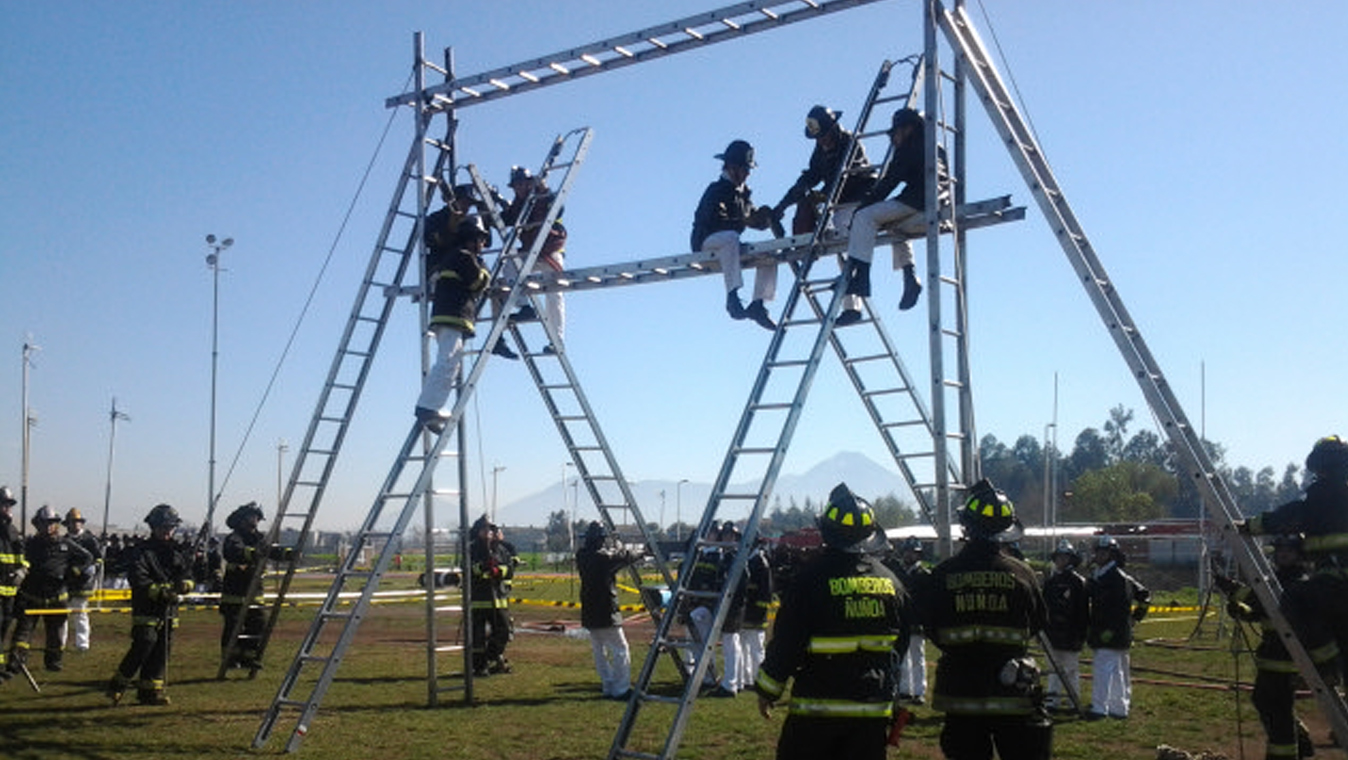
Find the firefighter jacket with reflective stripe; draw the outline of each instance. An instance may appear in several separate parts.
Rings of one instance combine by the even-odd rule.
[[[585,545],[577,552],[576,563],[581,585],[580,597],[581,607],[581,625],[587,629],[611,628],[622,625],[622,617],[619,609],[615,575],[618,571],[634,563],[639,559],[639,555],[629,550]]]
[[[690,241],[692,251],[700,251],[706,238],[715,232],[730,231],[742,233],[748,225],[749,218],[754,209],[750,189],[746,184],[737,186],[724,174],[706,188],[695,211]]]
[[[747,572],[748,581],[745,587],[745,607],[743,627],[753,629],[765,628],[774,593],[771,567],[766,553],[762,547],[757,547],[748,561]]]
[[[1043,594],[1047,608],[1048,620],[1045,632],[1050,643],[1055,649],[1067,651],[1081,651],[1085,642],[1090,613],[1089,600],[1086,589],[1086,582],[1083,576],[1070,567],[1060,570],[1051,570],[1043,585]]]
[[[59,604],[68,601],[71,577],[79,577],[80,573],[93,562],[93,557],[77,543],[65,536],[53,537],[43,534],[30,538],[25,544],[25,557],[29,570],[20,587],[18,592],[30,609],[41,603]]]
[[[776,700],[785,691],[788,680],[794,678],[789,709],[792,715],[833,718],[889,718],[897,689],[897,669],[909,639],[909,599],[894,574],[876,558],[827,547],[808,565],[802,568],[783,597],[754,687],[763,696]]]
[[[225,570],[221,590],[221,604],[245,604],[253,569],[256,563],[265,559],[279,560],[285,558],[285,550],[281,547],[272,547],[271,551],[265,552],[259,548],[264,539],[264,535],[259,529],[233,531],[223,541],[221,551],[225,564]]]
[[[431,325],[447,325],[464,333],[467,338],[475,334],[474,322],[481,297],[489,282],[490,274],[477,253],[459,246],[444,252],[429,251],[427,257],[427,282],[433,297]]]
[[[838,135],[831,149],[823,147],[822,141],[816,141],[807,167],[777,205],[779,210],[803,199],[811,189],[823,183],[823,192],[826,196],[831,192],[832,182],[854,141],[853,134],[839,128]],[[846,177],[838,202],[846,203],[860,201],[870,189],[875,179],[874,169],[864,170],[869,164],[863,144],[857,143],[849,169],[852,173]]]
[[[471,587],[472,605],[474,609],[504,609],[509,607],[509,592],[514,573],[514,557],[512,552],[500,543],[493,542],[488,546],[479,540],[473,543],[470,550],[471,566]]]
[[[1318,601],[1315,591],[1308,583],[1309,577],[1301,566],[1279,569],[1275,572],[1283,591],[1283,606],[1286,611],[1309,610],[1311,614],[1298,614],[1297,633],[1313,662],[1322,668],[1335,662],[1339,652],[1338,647],[1323,615],[1315,614]],[[1260,624],[1263,633],[1254,653],[1256,665],[1259,670],[1283,673],[1299,673],[1298,668],[1253,590],[1248,585],[1239,585],[1229,593],[1227,609],[1234,618]]]
[[[177,596],[191,577],[191,565],[190,548],[182,548],[174,539],[160,540],[152,536],[141,542],[136,548],[129,562],[127,579],[131,588],[132,624],[156,626],[165,619],[176,620]]]
[[[1348,558],[1348,482],[1332,479],[1318,479],[1308,486],[1300,498],[1249,519],[1250,532],[1255,535],[1266,535],[1300,533],[1306,535],[1302,550],[1314,560],[1322,563],[1337,556]]]
[[[19,571],[26,566],[23,554],[23,541],[18,530],[14,525],[11,518],[0,517],[0,597],[14,597],[17,591]]]
[[[426,217],[423,237],[428,257],[436,255],[447,255],[453,252],[456,247],[455,238],[458,225],[468,214],[456,210],[451,206],[447,205]]]
[[[726,568],[721,559],[722,554],[720,549],[715,547],[705,547],[698,552],[686,587],[692,591],[716,591],[721,588],[723,581],[722,573]],[[714,600],[695,597],[689,597],[684,602],[684,608],[681,612],[685,616],[697,607],[714,607]]]
[[[1087,591],[1090,601],[1090,621],[1087,632],[1087,642],[1092,648],[1127,649],[1131,646],[1133,625],[1144,617],[1149,607],[1150,592],[1146,587],[1122,570],[1116,561],[1112,561],[1095,571],[1087,581]]]
[[[1003,685],[1000,675],[1010,662],[1026,655],[1030,642],[1047,623],[1047,613],[1036,573],[1026,563],[1004,554],[999,544],[978,539],[969,541],[959,553],[936,566],[932,572],[928,613],[930,636],[942,653],[937,665],[933,708],[949,713],[979,715],[1025,715],[1035,711],[1039,695],[1024,683]]]

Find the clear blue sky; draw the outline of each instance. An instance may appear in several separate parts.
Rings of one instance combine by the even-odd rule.
[[[719,7],[718,2],[458,2],[448,3],[0,3],[0,347],[0,484],[20,482],[21,346],[28,334],[40,348],[29,386],[40,424],[33,432],[30,504],[102,511],[111,397],[134,419],[118,427],[112,522],[129,526],[158,501],[172,502],[193,520],[205,515],[210,385],[211,286],[204,235],[233,236],[221,276],[218,477],[222,481],[389,116],[383,98],[404,91],[417,29],[432,52],[452,45],[463,76]],[[1238,466],[1298,463],[1318,435],[1348,431],[1342,295],[1348,272],[1340,179],[1348,173],[1342,92],[1348,5],[1335,2],[1091,3],[990,3],[991,22],[1051,164],[1132,313],[1196,425],[1200,416],[1200,364],[1206,363],[1206,429]],[[683,252],[697,196],[719,171],[712,155],[738,136],[757,146],[756,199],[774,203],[807,160],[802,117],[816,101],[843,110],[850,124],[880,60],[921,52],[920,4],[894,0],[463,111],[460,155],[503,186],[511,164],[537,165],[554,134],[587,124],[596,139],[567,205],[571,267]],[[767,343],[767,332],[726,319],[719,276],[671,284],[575,294],[569,301],[568,351],[628,478],[713,480]],[[1149,424],[1144,401],[1036,209],[1025,222],[972,235],[971,314],[978,431],[1010,441],[1051,421],[1054,373],[1059,374],[1061,447],[1121,402]],[[254,498],[274,510],[278,439],[301,439],[412,136],[406,109],[397,118],[278,383],[222,497],[222,510]],[[556,484],[567,456],[522,365],[494,362],[479,390],[470,429],[474,509],[484,506],[480,474],[500,465],[500,504]],[[366,509],[405,431],[418,385],[414,311],[408,306],[392,328],[319,522],[324,527],[354,527]],[[889,462],[876,434],[831,358],[819,376],[784,469],[797,472],[842,449]],[[972,111],[970,197],[1010,194],[1033,205],[979,109]],[[915,375],[926,378],[925,312],[895,312],[900,282],[886,271],[876,275],[876,300]],[[985,40],[993,35],[974,5]]]

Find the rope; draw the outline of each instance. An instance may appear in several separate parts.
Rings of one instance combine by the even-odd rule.
[[[275,385],[280,372],[295,342],[298,333],[312,305],[318,290],[335,254],[336,249],[342,238],[384,145],[399,110],[393,109],[355,191],[301,310],[297,317],[281,354],[277,361],[267,384],[219,488],[211,502],[216,504],[228,484]],[[404,85],[404,91],[411,80],[410,74]],[[204,541],[199,537],[199,544]]]

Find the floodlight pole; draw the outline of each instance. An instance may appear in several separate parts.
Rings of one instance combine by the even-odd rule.
[[[27,506],[29,474],[31,428],[37,421],[29,406],[29,369],[32,364],[31,354],[41,348],[26,340],[22,348],[22,412],[23,418],[20,499],[21,516],[20,523],[20,534],[25,536],[28,527]]]
[[[216,235],[208,234],[205,241],[212,251],[206,258],[206,263],[212,272],[213,278],[211,377],[209,444],[208,496],[206,519],[203,528],[203,538],[208,538],[212,531],[212,522],[218,499],[215,491],[216,445],[218,359],[218,309],[220,254],[234,243],[233,238],[226,238],[217,242]]]
[[[106,540],[108,530],[110,506],[112,487],[112,480],[116,429],[118,420],[130,421],[130,416],[117,410],[115,397],[113,396],[110,413],[110,432],[107,471],[105,486],[105,499],[102,522],[102,538]]]

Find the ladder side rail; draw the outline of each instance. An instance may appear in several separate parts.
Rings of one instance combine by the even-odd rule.
[[[420,218],[410,234],[411,239],[394,271],[394,282],[386,284],[377,320],[366,315],[366,305],[377,300],[372,298],[383,257],[391,252],[386,246],[396,220],[401,216],[405,193],[421,152],[418,139],[405,160],[402,173],[361,284],[302,443],[297,453],[283,497],[276,510],[266,543],[268,547],[278,544],[283,521],[290,514],[289,509],[311,455],[324,457],[319,479],[315,483],[298,535],[294,555],[288,560],[258,642],[258,660],[264,656],[316,516],[377,351],[396,300],[396,291],[404,279],[409,265],[409,253],[419,237]],[[361,354],[354,381],[339,420],[334,423],[325,419],[331,397],[349,357]],[[236,653],[238,636],[245,616],[241,615],[228,635],[229,646],[224,654],[217,678],[223,678],[228,659]],[[358,326],[366,320],[374,325],[363,352],[351,352],[350,347]],[[316,454],[314,448],[320,427],[335,425],[326,454]],[[250,579],[247,600],[255,599],[260,590],[266,563],[259,563]]]
[[[448,84],[429,87],[423,93],[428,100],[449,101],[460,107],[486,102],[701,47],[872,3],[877,0],[781,0],[777,2],[745,2],[516,64],[457,79]],[[419,93],[409,92],[385,99],[388,108],[415,103]]]
[[[967,229],[957,213],[952,215],[953,239],[959,287],[957,294],[957,331],[964,341],[964,350],[960,353],[959,372],[961,387],[961,418],[966,435],[961,442],[961,468],[970,475],[967,482],[973,483],[981,477],[981,462],[975,412],[972,395],[973,379],[968,342],[969,335],[968,304],[968,244]],[[967,202],[967,80],[962,59],[957,56],[954,63],[953,92],[955,124],[952,136],[954,145],[950,155],[950,199],[953,209],[960,209]]]
[[[1211,463],[1204,447],[1132,323],[1121,319],[1121,301],[1085,241],[1085,237],[1072,215],[1059,211],[1068,207],[1043,159],[1043,153],[1032,139],[1017,143],[1009,132],[1016,112],[1010,99],[997,102],[990,80],[996,81],[996,74],[968,20],[942,11],[940,18],[943,30],[962,54],[971,59],[972,79],[998,129],[1002,134],[1051,225],[1056,221],[1070,228],[1054,228],[1060,242],[1144,394],[1195,483],[1220,508],[1212,512],[1220,517],[1219,528],[1227,538],[1239,538],[1235,526],[1240,512],[1235,499]],[[1326,685],[1305,648],[1280,609],[1281,588],[1264,558],[1248,539],[1227,542],[1237,550],[1234,557],[1259,600],[1270,612],[1270,619],[1336,732],[1348,732],[1348,710],[1335,692]]]

